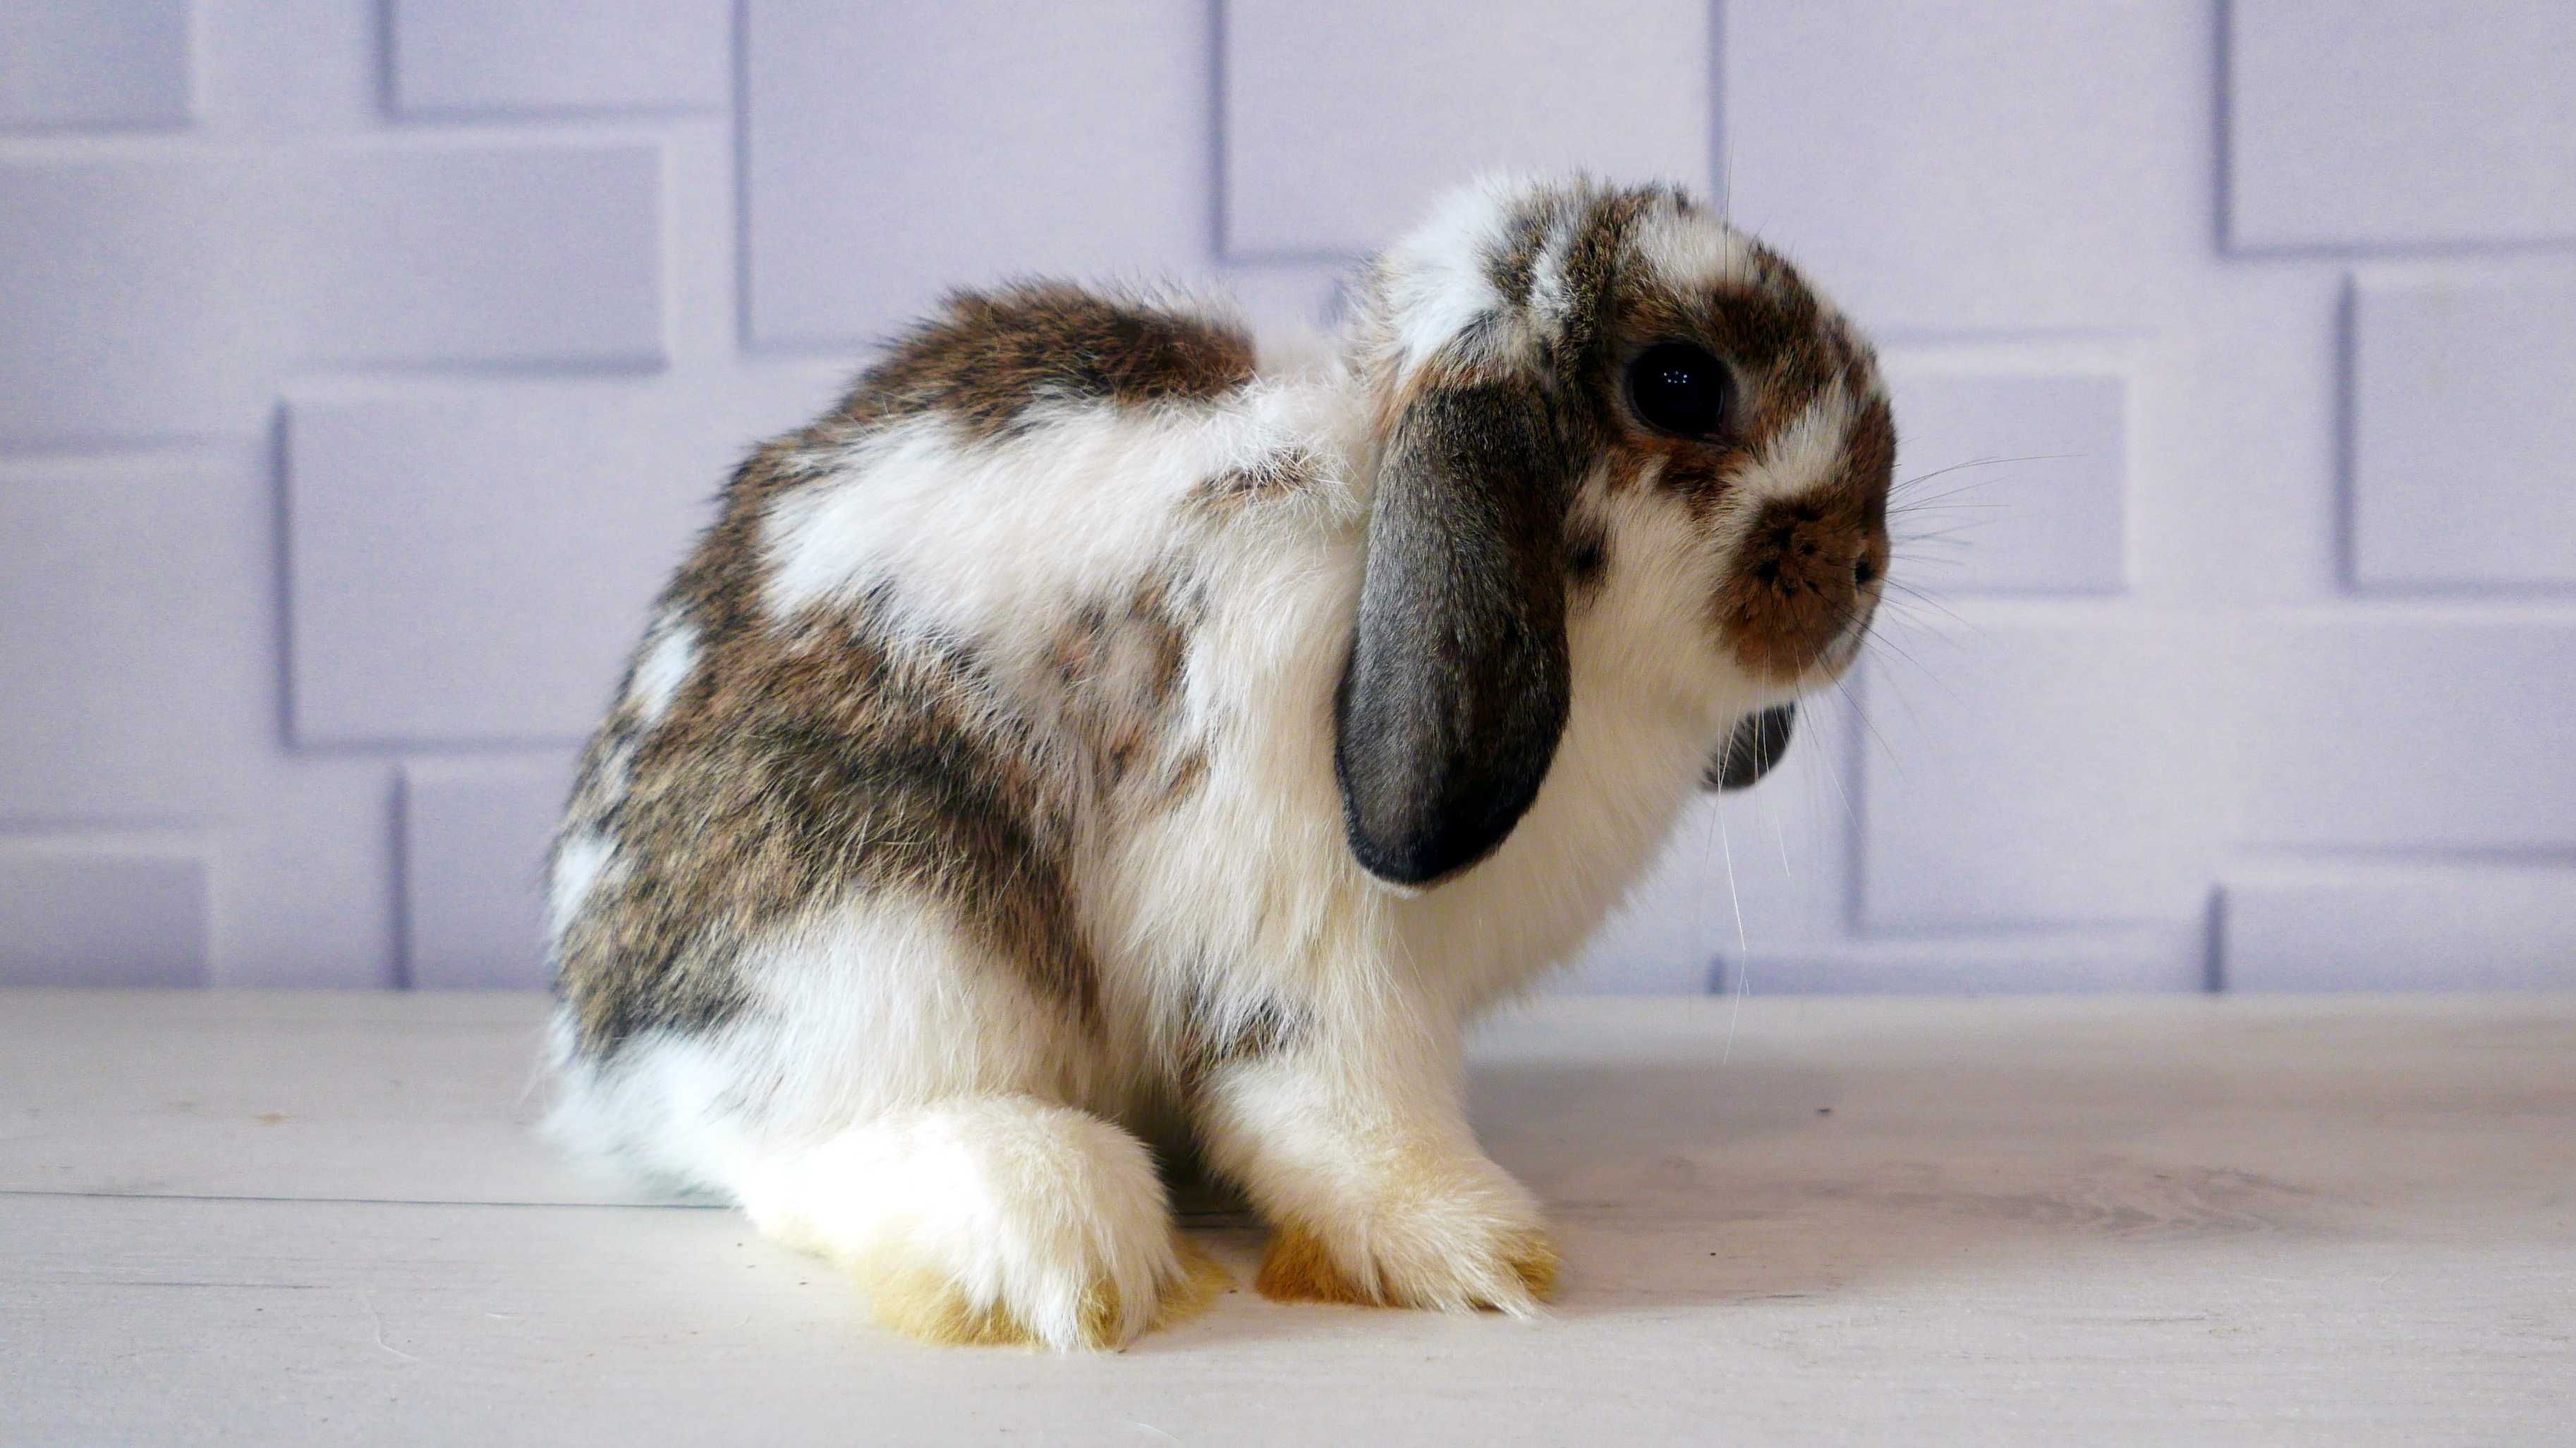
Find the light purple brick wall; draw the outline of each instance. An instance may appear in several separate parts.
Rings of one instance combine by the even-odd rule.
[[[1156,273],[1231,286],[1259,318],[1306,320],[1330,308],[1339,271],[1438,188],[1481,166],[1576,164],[1697,182],[1809,267],[1882,337],[1917,495],[1885,642],[1760,791],[1701,806],[1578,977],[1600,989],[1700,991],[2576,986],[2576,39],[2563,1],[1643,0],[1620,6],[1254,0],[860,6],[800,0],[21,0],[0,13],[0,981],[472,985],[537,982],[537,857],[576,745],[654,588],[738,450],[813,411],[874,338],[945,284],[1020,270]]]

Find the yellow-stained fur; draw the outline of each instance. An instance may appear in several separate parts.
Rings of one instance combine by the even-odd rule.
[[[971,1302],[951,1278],[936,1269],[880,1261],[849,1264],[869,1297],[872,1313],[882,1325],[905,1336],[938,1345],[1041,1347],[1041,1338],[999,1302]],[[1185,1233],[1175,1231],[1171,1242],[1184,1270],[1180,1281],[1164,1287],[1146,1331],[1167,1328],[1197,1316],[1234,1287],[1233,1277],[1220,1261]],[[1099,1350],[1121,1346],[1115,1333],[1122,1307],[1114,1282],[1097,1281],[1084,1298],[1082,1347]]]
[[[1389,1293],[1383,1281],[1375,1291],[1355,1280],[1340,1266],[1322,1240],[1308,1228],[1292,1222],[1281,1227],[1272,1240],[1255,1279],[1256,1290],[1267,1299],[1284,1302],[1313,1302],[1368,1306],[1414,1306]],[[1542,1234],[1529,1234],[1514,1243],[1504,1259],[1534,1297],[1543,1302],[1553,1300],[1557,1290],[1560,1258],[1552,1242]]]

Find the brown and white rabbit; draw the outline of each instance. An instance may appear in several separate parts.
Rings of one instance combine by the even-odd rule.
[[[732,478],[718,519],[663,593],[616,704],[590,745],[551,862],[563,1135],[738,1202],[764,1231],[852,1266],[889,1323],[937,1339],[1115,1346],[1204,1295],[1205,1270],[1179,1240],[1157,1164],[1195,1155],[1276,1228],[1259,1285],[1271,1295],[1525,1313],[1550,1292],[1557,1263],[1536,1200],[1480,1151],[1461,1109],[1461,1029],[1473,1013],[1568,957],[1628,888],[1700,782],[1751,783],[1786,740],[1788,701],[1851,664],[1879,597],[1894,430],[1872,350],[1784,261],[1675,189],[1571,179],[1470,186],[1364,271],[1339,349],[1274,358],[1222,311],[1041,284],[959,295],[896,343],[828,416],[759,449]]]

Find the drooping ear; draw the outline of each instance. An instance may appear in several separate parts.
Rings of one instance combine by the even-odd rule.
[[[1790,741],[1795,715],[1795,704],[1785,704],[1745,716],[1733,727],[1725,741],[1711,757],[1702,779],[1707,788],[1731,791],[1748,788],[1765,776],[1779,761]]]
[[[1569,673],[1565,633],[1564,531],[1573,480],[1547,398],[1534,380],[1505,375],[1422,384],[1396,416],[1383,450],[1371,516],[1355,636],[1336,701],[1336,764],[1349,843],[1360,865],[1381,879],[1411,887],[1431,883],[1479,861],[1499,846],[1532,802],[1550,765],[1568,713]]]

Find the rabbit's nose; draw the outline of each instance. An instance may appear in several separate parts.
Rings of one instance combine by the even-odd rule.
[[[1818,666],[1838,667],[1847,660],[1850,631],[1866,620],[1886,564],[1886,539],[1859,510],[1812,497],[1768,502],[1742,540],[1734,574],[1719,603],[1726,637],[1741,661],[1755,673],[1781,683],[1795,680]]]

